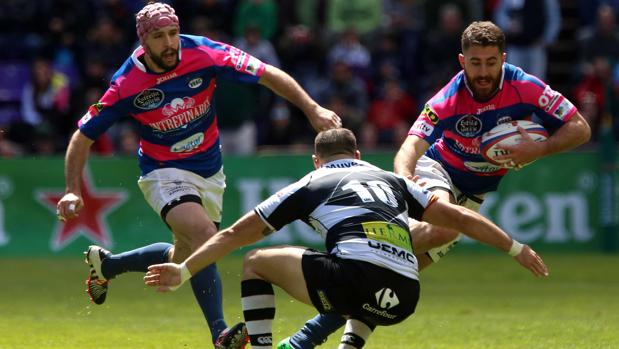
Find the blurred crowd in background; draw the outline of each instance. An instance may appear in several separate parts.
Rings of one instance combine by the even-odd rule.
[[[473,20],[492,20],[506,32],[508,61],[537,76],[571,99],[591,124],[595,136],[601,124],[614,128],[615,139],[619,139],[619,33],[616,20],[619,10],[619,0],[253,0],[167,0],[178,12],[182,33],[200,35],[231,44],[291,74],[319,103],[341,115],[344,126],[356,132],[363,150],[397,150],[426,101],[459,70],[460,37],[463,29]],[[134,15],[146,2],[135,0],[3,0],[0,6],[0,157],[63,153],[78,120],[105,91],[111,77],[138,44],[135,29]],[[287,151],[306,150],[312,143],[314,132],[299,111],[260,86],[234,84],[220,80],[215,99],[225,154],[247,154],[282,149]],[[135,155],[138,141],[132,119],[116,125],[95,143],[94,151],[100,155]]]

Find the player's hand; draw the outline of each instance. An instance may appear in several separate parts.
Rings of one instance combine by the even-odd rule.
[[[144,281],[146,285],[156,287],[159,292],[163,292],[174,291],[181,286],[181,267],[179,264],[171,263],[166,263],[162,264],[150,265],[146,274],[144,277]]]
[[[506,151],[505,155],[498,156],[494,159],[500,162],[504,160],[509,160],[504,163],[504,167],[519,170],[525,165],[537,159],[543,155],[543,146],[542,142],[535,142],[532,137],[528,134],[526,130],[521,127],[518,127],[518,131],[520,132],[522,139],[520,143],[512,146],[501,146],[497,145],[497,148]]]
[[[519,254],[514,257],[522,266],[528,269],[536,276],[541,277],[545,277],[549,275],[548,270],[545,264],[539,255],[532,249],[528,245],[524,245],[523,249]]]
[[[342,127],[342,122],[340,117],[334,112],[318,105],[312,114],[307,116],[314,129],[318,132],[334,128]]]
[[[419,175],[407,175],[406,178],[412,181],[418,185],[423,188],[427,183],[424,179],[423,181]]]
[[[64,222],[68,219],[72,219],[77,217],[79,211],[84,207],[83,202],[81,196],[73,193],[67,193],[61,198],[57,204],[57,215],[58,219]]]

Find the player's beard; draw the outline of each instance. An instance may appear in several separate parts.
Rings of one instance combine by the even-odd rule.
[[[160,55],[156,55],[148,48],[146,48],[146,51],[149,56],[154,64],[159,68],[165,71],[168,71],[176,67],[179,61],[178,51],[171,48],[164,50]],[[174,54],[174,59],[172,63],[166,63],[164,57],[165,56],[169,56]]]
[[[472,78],[465,72],[465,76],[467,80],[468,85],[472,91],[474,96],[474,99],[479,102],[484,102],[490,100],[494,96],[498,89],[500,80],[500,76],[501,72],[494,77],[490,75],[484,76],[479,76]]]

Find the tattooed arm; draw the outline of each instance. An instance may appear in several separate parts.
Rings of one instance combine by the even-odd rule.
[[[159,264],[150,266],[149,270],[144,278],[146,284],[152,286],[159,286],[159,291],[166,291],[173,290],[177,288],[194,274],[240,247],[248,245],[260,240],[271,233],[271,230],[253,210],[241,218],[230,227],[223,230],[212,237],[190,256],[180,265],[172,263]]]

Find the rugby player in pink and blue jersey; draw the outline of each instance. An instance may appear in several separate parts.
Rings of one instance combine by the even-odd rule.
[[[458,58],[463,70],[427,102],[420,116],[411,128],[394,161],[394,172],[412,178],[417,175],[420,181],[441,200],[459,204],[478,212],[485,194],[496,190],[501,178],[507,173],[507,169],[488,163],[479,153],[480,135],[499,124],[515,120],[530,119],[534,113],[537,122],[541,123],[551,134],[546,142],[535,143],[524,130],[520,130],[524,140],[518,147],[504,148],[511,153],[504,158],[510,160],[509,166],[516,169],[538,158],[574,148],[588,141],[590,137],[590,127],[571,102],[537,78],[506,62],[504,33],[493,23],[486,21],[471,23],[462,34],[462,52]],[[412,239],[420,270],[443,257],[459,238],[459,232],[441,228],[425,223],[412,221],[411,226]],[[327,336],[345,323],[343,319],[333,315],[321,314],[307,322],[301,330],[278,345],[277,349],[305,349],[312,348],[325,341]]]
[[[112,78],[110,86],[98,102],[89,108],[78,124],[79,128],[72,137],[66,155],[66,194],[58,203],[58,216],[62,220],[75,218],[84,205],[80,190],[81,175],[93,141],[121,118],[130,117],[138,121],[140,141],[138,153],[141,176],[138,183],[147,201],[172,231],[175,244],[159,243],[116,255],[98,246],[91,246],[86,253],[86,260],[90,267],[87,292],[94,303],[101,304],[105,301],[110,279],[127,271],[146,271],[149,265],[171,261],[180,262],[186,258],[216,232],[221,219],[223,193],[225,188],[216,112],[212,102],[218,78],[244,83],[262,84],[300,108],[317,131],[341,126],[341,120],[335,113],[320,106],[286,73],[232,46],[203,37],[180,34],[179,22],[173,8],[163,3],[149,3],[136,16],[136,29],[141,44],[130,56]],[[192,288],[207,321],[214,341],[226,327],[223,317],[221,280],[214,264],[191,278]]]
[[[463,70],[427,102],[421,114],[411,128],[394,161],[395,172],[407,176],[418,175],[439,198],[468,207],[478,212],[485,194],[496,190],[500,181],[508,170],[489,163],[481,156],[479,147],[481,135],[500,124],[515,120],[529,119],[534,116],[551,134],[546,142],[534,142],[524,130],[519,129],[524,139],[520,146],[505,148],[510,154],[502,156],[510,160],[508,167],[518,169],[523,165],[541,157],[571,149],[584,143],[590,138],[590,127],[570,101],[539,79],[506,62],[504,33],[494,24],[487,22],[474,22],[465,29],[462,36],[462,52],[458,57]],[[442,257],[459,237],[459,233],[420,224],[415,234],[418,251],[429,251],[420,258],[425,264],[435,262]]]

